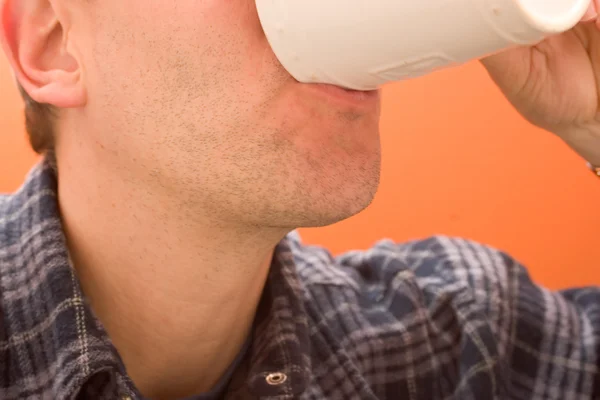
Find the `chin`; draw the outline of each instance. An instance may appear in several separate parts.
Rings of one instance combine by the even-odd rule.
[[[329,226],[340,222],[350,218],[358,214],[368,208],[374,199],[375,193],[373,193],[358,202],[345,206],[341,206],[340,208],[323,210],[319,213],[315,214],[312,220],[304,221],[297,226],[299,228],[313,228]]]
[[[372,202],[379,188],[381,168],[381,154],[377,127],[363,126],[363,129],[347,129],[343,132],[336,134],[320,131],[321,137],[312,137],[311,144],[304,149],[303,162],[296,163],[295,171],[290,173],[292,185],[287,186],[288,201],[281,204],[294,205],[301,213],[296,215],[299,227],[318,227],[330,225],[354,216],[367,208]]]
[[[359,176],[349,177],[338,186],[333,188],[329,185],[322,185],[328,189],[320,192],[317,190],[311,191],[307,197],[303,199],[305,203],[303,207],[298,208],[306,211],[296,215],[297,219],[296,223],[297,227],[321,227],[331,225],[342,221],[358,214],[370,206],[374,199],[379,187],[380,179],[379,167],[369,171],[365,171]]]

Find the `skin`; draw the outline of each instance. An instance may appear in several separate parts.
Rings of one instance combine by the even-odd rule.
[[[59,171],[59,201],[69,249],[84,291],[96,313],[105,326],[141,393],[153,399],[173,399],[209,390],[238,353],[249,332],[276,245],[286,233],[298,227],[326,225],[350,217],[368,206],[377,190],[380,169],[379,102],[364,107],[342,102],[296,81],[279,65],[263,35],[252,0],[179,0],[175,2],[152,0],[0,0],[1,42],[18,80],[34,100],[60,107],[55,145]],[[532,47],[517,49],[483,60],[491,75],[511,101],[531,121],[561,137],[588,160],[600,164],[600,125],[598,121],[598,84],[600,40],[595,9],[591,8],[584,25]]]

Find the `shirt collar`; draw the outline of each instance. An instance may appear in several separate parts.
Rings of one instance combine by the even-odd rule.
[[[2,301],[7,313],[8,332],[21,332],[23,321],[30,327],[47,327],[39,332],[41,348],[33,349],[53,357],[49,361],[52,384],[57,398],[70,398],[80,391],[94,393],[100,389],[85,387],[107,379],[98,379],[98,375],[109,375],[110,380],[117,383],[115,396],[139,394],[127,376],[122,362],[102,325],[92,312],[83,294],[74,270],[70,263],[59,215],[56,170],[52,157],[47,157],[30,172],[24,186],[10,200],[15,209],[21,209],[13,234],[22,250],[20,257],[24,268],[2,271],[2,281],[8,283],[2,292]],[[293,232],[277,245],[268,279],[256,317],[253,339],[245,367],[236,372],[234,381],[244,384],[230,389],[247,391],[258,396],[276,396],[297,395],[307,387],[311,374],[308,320],[304,306],[304,289],[298,276],[292,250],[298,238]],[[10,297],[20,294],[29,302],[20,311],[12,312],[11,307],[16,307]],[[274,373],[284,374],[285,380],[276,386],[268,378]],[[6,274],[14,275],[7,279]]]
[[[250,361],[250,367],[247,383],[252,393],[263,396],[297,395],[303,392],[310,381],[311,372],[309,332],[308,318],[304,306],[304,289],[298,275],[290,241],[296,241],[294,234],[288,236],[277,246],[266,287],[256,317],[253,346]],[[269,377],[273,374],[283,374],[285,381],[277,386],[269,382]]]

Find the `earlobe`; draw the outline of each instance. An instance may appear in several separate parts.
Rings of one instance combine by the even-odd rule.
[[[86,101],[86,94],[79,78],[79,73],[72,72],[68,73],[63,73],[63,71],[56,71],[55,78],[42,85],[32,85],[28,88],[24,88],[34,100],[40,103],[51,104],[60,108],[76,108],[85,105]]]
[[[54,10],[49,0],[0,0],[0,39],[11,66],[20,84],[33,100],[39,103],[50,104],[60,108],[73,108],[85,106],[86,101],[86,93],[84,84],[81,78],[80,68],[76,59],[66,51],[65,38],[65,30]]]

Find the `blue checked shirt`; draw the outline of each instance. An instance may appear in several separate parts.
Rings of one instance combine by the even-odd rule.
[[[323,248],[304,245],[296,233],[291,233],[278,245],[258,312],[249,351],[236,369],[223,396],[227,399],[402,400],[430,399],[489,400],[493,399],[556,400],[600,399],[600,289],[594,287],[555,292],[536,286],[521,265],[504,253],[466,240],[440,237],[400,244],[385,239],[367,251],[355,251],[335,258]],[[0,198],[0,399],[107,399],[141,399],[109,338],[88,305],[69,260],[58,213],[55,174],[46,160],[33,169],[23,187],[16,194]]]

